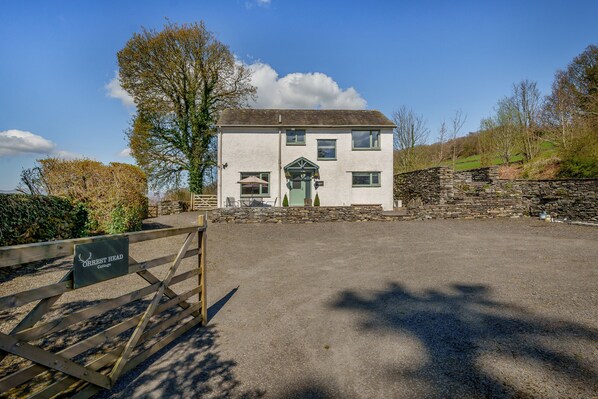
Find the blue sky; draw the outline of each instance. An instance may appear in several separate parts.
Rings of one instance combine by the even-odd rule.
[[[115,161],[134,162],[122,153],[126,146],[123,134],[134,112],[112,81],[117,70],[116,53],[140,27],[160,28],[167,17],[174,22],[202,21],[244,62],[253,68],[259,95],[257,107],[341,107],[379,109],[387,115],[404,104],[425,116],[433,140],[441,122],[460,108],[468,117],[463,131],[477,131],[481,118],[489,115],[498,99],[509,94],[513,83],[526,78],[536,80],[544,94],[548,93],[555,70],[565,66],[588,45],[598,41],[598,1],[292,1],[274,0],[170,1],[0,1],[0,189],[7,190],[16,186],[21,168],[32,166],[35,159],[46,155],[83,156],[106,162]]]

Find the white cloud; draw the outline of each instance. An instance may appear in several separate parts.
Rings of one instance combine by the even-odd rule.
[[[259,62],[248,65],[252,73],[251,83],[257,87],[257,100],[252,105],[257,108],[301,108],[306,109],[310,108],[321,109],[364,109],[368,104],[354,88],[341,89],[336,81],[327,75],[319,72],[311,73],[291,73],[282,77],[269,65]]]
[[[249,9],[253,8],[254,5],[257,5],[259,7],[269,7],[271,4],[271,0],[249,0],[245,2],[245,6],[248,10]]]
[[[119,156],[122,157],[131,157],[131,149],[129,148],[124,148],[123,150],[119,152]]]
[[[52,152],[55,148],[55,143],[40,136],[27,131],[23,131],[15,129],[5,130],[0,132],[0,155],[13,155],[26,153],[45,154]]]
[[[118,74],[116,71],[115,77],[110,80],[105,86],[107,96],[113,98],[118,99],[127,107],[135,107],[135,103],[133,97],[127,92],[122,88]]]
[[[30,132],[14,129],[4,131],[0,131],[0,156],[11,155],[44,154],[66,159],[72,159],[81,158],[84,156],[68,151],[62,150],[58,150],[55,143],[43,137]]]
[[[330,76],[320,72],[308,73],[291,73],[282,77],[269,65],[261,62],[256,62],[252,64],[246,65],[252,72],[251,83],[257,87],[257,100],[250,105],[257,108],[288,108],[311,109],[364,109],[367,105],[366,100],[352,87],[343,90]],[[114,77],[105,87],[109,97],[118,99],[127,107],[135,107],[134,99],[121,87],[117,72]]]

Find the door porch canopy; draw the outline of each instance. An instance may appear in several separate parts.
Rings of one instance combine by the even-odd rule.
[[[285,177],[289,180],[292,176],[292,174],[311,174],[315,179],[319,179],[319,166],[311,161],[303,157],[301,157],[288,164],[284,167]]]

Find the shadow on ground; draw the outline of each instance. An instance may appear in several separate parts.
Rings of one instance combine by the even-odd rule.
[[[219,337],[217,325],[211,324],[205,327],[195,327],[168,345],[130,372],[123,376],[111,391],[104,391],[97,394],[94,398],[128,398],[133,397],[156,398],[184,398],[195,397],[224,398],[255,398],[262,397],[265,392],[257,390],[244,391],[239,388],[240,383],[236,378],[234,372],[236,361],[222,359],[219,353],[217,341]],[[238,289],[237,287],[211,306],[208,310],[209,319],[215,316],[234,295]]]
[[[219,356],[217,340],[219,336],[216,325],[204,327],[198,326],[193,328],[155,354],[133,370],[123,376],[111,391],[100,392],[96,397],[100,398],[111,397],[119,398],[138,397],[196,397],[227,398],[231,397],[252,398],[263,396],[263,391],[241,392],[233,370],[237,362],[223,359]],[[143,299],[117,308],[98,316],[75,324],[31,343],[35,345],[54,352],[61,350],[144,311],[149,304],[149,299]],[[54,370],[38,377],[29,384],[24,384],[9,392],[9,397],[23,397],[60,378],[61,374]],[[59,320],[73,313],[87,309],[105,301],[87,301],[83,300],[66,303],[56,307],[51,314],[50,320]],[[98,353],[104,353],[125,342],[130,337],[131,329],[105,343],[95,350],[85,352],[72,359],[81,364],[86,364]],[[0,362],[0,378],[31,364],[30,361],[10,355]],[[237,292],[238,286],[208,308],[209,319],[214,317]],[[154,317],[145,331],[180,312],[179,308],[174,307]],[[171,332],[172,327],[152,336],[146,347],[159,340]],[[164,296],[162,302],[168,301]]]
[[[34,273],[39,275],[61,271],[65,272],[69,271],[72,265],[72,257],[67,258],[58,258],[46,260],[27,263],[13,267],[0,268],[0,284],[6,282],[10,281],[18,277]]]
[[[406,370],[396,367],[385,370],[389,378],[415,382],[429,386],[432,393],[429,397],[521,398],[546,396],[540,391],[547,385],[552,389],[561,390],[556,396],[578,397],[598,391],[598,376],[589,359],[567,351],[566,345],[584,342],[590,350],[598,338],[598,331],[575,323],[539,317],[518,307],[493,301],[488,287],[479,285],[451,285],[449,294],[432,290],[419,294],[412,293],[399,284],[391,283],[384,290],[372,293],[361,293],[353,291],[343,291],[332,305],[337,310],[354,312],[360,321],[358,328],[364,330],[403,334],[417,339],[425,349],[428,359],[425,364],[415,369]],[[529,365],[533,371],[523,379],[537,377],[534,371],[543,370],[547,379],[512,384],[509,376],[513,377],[513,370],[494,369],[489,373],[482,365],[485,359],[494,359],[493,365],[506,359],[516,366]]]

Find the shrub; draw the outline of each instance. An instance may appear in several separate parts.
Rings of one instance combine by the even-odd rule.
[[[167,200],[172,201],[176,201],[189,202],[192,194],[188,188],[174,188],[176,189],[171,189],[167,191],[166,191],[164,199]]]
[[[314,203],[313,205],[317,207],[321,206],[320,205],[320,202],[319,195],[317,192],[316,195],[314,199]]]
[[[39,168],[44,184],[44,191],[51,195],[69,198],[74,202],[83,204],[89,213],[88,229],[95,233],[117,233],[141,229],[142,220],[147,217],[148,202],[147,197],[147,182],[145,174],[140,168],[132,165],[120,163],[113,163],[106,165],[96,161],[88,160],[65,160],[54,158],[49,158],[38,161]]]
[[[562,153],[560,168],[558,176],[564,178],[598,178],[598,135],[592,132],[576,138],[570,148]]]
[[[0,246],[15,245],[43,241],[81,237],[87,235],[88,219],[88,213],[84,205],[80,203],[74,204],[68,199],[52,196],[17,194],[0,194]]]
[[[282,205],[283,207],[287,207],[289,206],[289,202],[288,199],[287,194],[285,194],[283,200]]]

